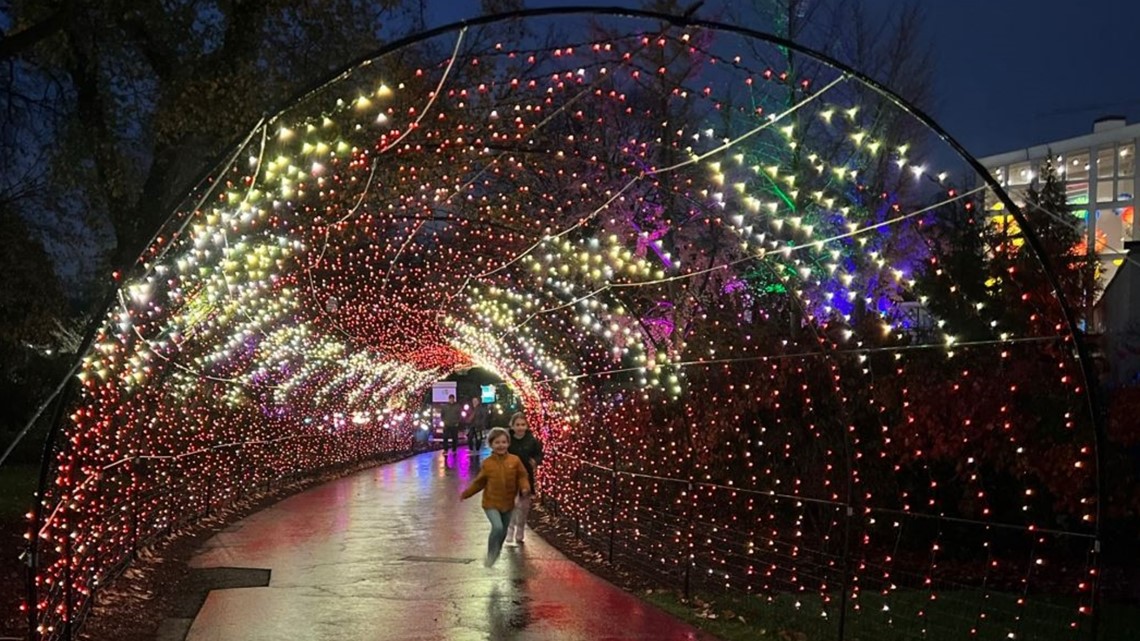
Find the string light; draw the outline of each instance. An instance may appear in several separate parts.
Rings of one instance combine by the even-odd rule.
[[[395,56],[371,61],[261,125],[149,251],[146,269],[127,279],[78,375],[79,394],[58,444],[40,521],[28,531],[40,548],[35,616],[45,637],[58,631],[141,542],[271,479],[412,446],[426,388],[453,371],[478,365],[502,377],[520,397],[551,452],[540,472],[544,493],[593,540],[610,536],[624,553],[668,581],[687,575],[695,584],[763,595],[768,604],[792,594],[799,609],[830,621],[839,611],[888,625],[939,626],[934,601],[967,603],[970,626],[1019,635],[1032,625],[1025,613],[999,617],[998,591],[981,582],[984,600],[967,601],[944,548],[951,540],[983,572],[1032,578],[1077,549],[1092,558],[1093,461],[1081,377],[1057,309],[1035,299],[1035,322],[1015,326],[997,303],[1017,286],[1006,281],[976,293],[940,264],[942,235],[982,190],[949,191],[949,175],[880,125],[907,115],[842,73],[803,79],[725,51],[756,44],[725,34],[669,27],[650,37],[636,30],[591,42],[525,50],[452,35],[449,57],[408,70]],[[988,332],[974,337],[931,321],[924,301],[962,299],[962,313]],[[1096,565],[1091,560],[1073,591],[1080,604],[1066,625],[1086,625]],[[1011,553],[1029,541],[1035,560],[1015,567]],[[916,196],[927,181],[938,196]]]

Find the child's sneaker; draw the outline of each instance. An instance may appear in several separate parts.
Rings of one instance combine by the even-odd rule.
[[[514,541],[510,540],[508,540],[504,542],[504,547],[507,547],[512,548],[517,547],[518,544]]]

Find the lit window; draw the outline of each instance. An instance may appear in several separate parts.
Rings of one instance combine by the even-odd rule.
[[[1096,211],[1096,252],[1101,253],[1108,251],[1119,251],[1123,246],[1122,231],[1122,221],[1116,210],[1105,209]]]
[[[1000,185],[1005,186],[1006,184],[1006,175],[1004,167],[998,167],[996,168],[991,168],[990,171],[991,174]]]
[[[1097,152],[1096,169],[1096,174],[1098,178],[1112,178],[1115,174],[1114,160],[1116,155],[1115,148],[1111,147],[1102,149]]]
[[[1066,199],[1068,204],[1075,205],[1084,205],[1089,203],[1089,186],[1088,182],[1080,182],[1078,183],[1066,183]]]
[[[1124,177],[1130,177],[1134,175],[1135,159],[1135,144],[1127,144],[1119,146],[1118,159],[1118,175]]]
[[[1032,181],[1033,175],[1032,167],[1029,162],[1015,163],[1009,167],[1008,185],[1027,185]]]
[[[1019,225],[1014,217],[1008,214],[1000,213],[990,217],[990,222],[997,233],[999,238],[997,250],[1009,252],[1021,247],[1024,243],[1024,239]]]
[[[987,189],[985,193],[985,198],[984,205],[986,210],[991,210],[998,211],[1004,209],[1004,204],[1000,201],[992,190]]]
[[[1066,172],[1066,179],[1076,181],[1084,181],[1088,179],[1090,175],[1089,168],[1089,153],[1084,152],[1071,155],[1065,160]]]
[[[1134,179],[1131,178],[1117,179],[1116,200],[1121,201],[1134,200]]]
[[[1114,181],[1110,178],[1105,179],[1101,179],[1097,181],[1097,191],[1096,196],[1097,202],[1111,202],[1114,198]]]

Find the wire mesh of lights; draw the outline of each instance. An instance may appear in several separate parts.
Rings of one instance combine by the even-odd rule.
[[[454,370],[478,365],[498,374],[518,393],[550,455],[539,476],[544,495],[591,540],[610,543],[628,561],[667,582],[683,577],[696,588],[750,594],[774,608],[792,609],[826,634],[887,625],[903,638],[1019,638],[1055,629],[1076,639],[1087,633],[1097,578],[1094,432],[1074,339],[1046,278],[1009,271],[1024,244],[984,248],[971,272],[960,259],[969,238],[990,238],[980,203],[985,187],[934,166],[939,143],[919,120],[858,77],[732,28],[596,14],[466,26],[409,44],[359,64],[263,123],[170,220],[122,284],[81,366],[29,533],[38,548],[30,616],[42,638],[56,638],[82,617],[93,596],[144,541],[267,480],[410,446],[425,388]]]

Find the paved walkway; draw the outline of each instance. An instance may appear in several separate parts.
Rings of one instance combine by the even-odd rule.
[[[269,587],[212,590],[186,637],[192,641],[427,640],[661,641],[714,640],[581,569],[531,532],[524,548],[506,549],[497,566],[487,569],[482,564],[489,526],[476,498],[460,503],[458,493],[478,471],[478,458],[462,450],[455,458],[434,452],[358,473],[301,493],[241,521],[209,540],[191,564],[200,568],[221,567],[270,568]]]

